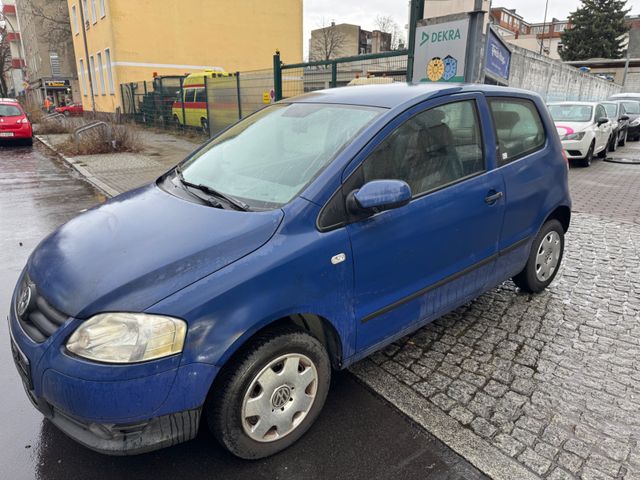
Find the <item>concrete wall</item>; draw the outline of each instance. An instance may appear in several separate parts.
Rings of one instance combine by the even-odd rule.
[[[522,48],[514,47],[511,64],[510,86],[534,91],[540,94],[547,101],[562,101],[566,100],[599,101],[604,100],[613,94],[621,92],[622,88],[620,85],[597,78],[592,75],[583,73],[574,67],[562,63]]]

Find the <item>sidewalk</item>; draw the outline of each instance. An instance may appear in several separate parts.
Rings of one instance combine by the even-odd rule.
[[[54,151],[65,161],[73,167],[91,183],[109,196],[114,196],[118,194],[138,187],[154,180],[163,173],[172,168],[200,145],[202,138],[194,138],[180,137],[167,133],[161,133],[143,129],[137,129],[144,146],[143,150],[138,153],[116,153],[78,156],[72,157],[61,154],[56,148],[68,138],[68,134],[52,135],[36,135],[37,139]]]

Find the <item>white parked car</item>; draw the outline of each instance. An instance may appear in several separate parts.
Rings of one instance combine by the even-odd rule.
[[[605,107],[601,103],[593,102],[558,102],[548,104],[548,107],[565,150],[570,161],[575,161],[585,167],[590,165],[595,154],[600,158],[606,158],[607,148],[611,141],[612,131],[612,124],[607,115]]]

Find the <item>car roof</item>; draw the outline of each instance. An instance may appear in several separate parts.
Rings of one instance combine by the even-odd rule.
[[[561,102],[548,102],[547,105],[575,105],[594,106],[604,102],[596,102],[574,101],[563,101]]]
[[[477,92],[509,94],[516,97],[530,97],[537,94],[524,90],[480,84],[425,83],[416,84],[401,82],[391,84],[352,86],[320,90],[283,100],[286,103],[323,103],[346,104],[375,107],[392,108],[409,103],[418,103],[429,98],[459,93]]]
[[[0,103],[9,104],[7,103],[15,104],[19,104],[18,100],[17,99],[7,98],[0,98]]]
[[[612,100],[631,100],[640,101],[640,93],[618,93],[620,94],[615,94],[610,96],[609,99]]]

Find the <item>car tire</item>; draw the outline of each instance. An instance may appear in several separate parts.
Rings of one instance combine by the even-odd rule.
[[[621,147],[625,146],[627,140],[628,134],[628,130],[625,129],[621,139],[619,141],[618,145]]]
[[[68,118],[68,117],[72,116],[71,115],[70,111],[67,110],[63,112],[63,115]]]
[[[595,141],[593,141],[590,146],[585,158],[580,160],[580,165],[585,168],[590,166],[592,162],[594,153],[595,145]]]
[[[202,118],[201,121],[201,128],[203,133],[207,135],[210,135],[208,119]]]
[[[614,137],[613,134],[610,138],[610,141],[607,147],[609,151],[610,152],[614,152],[617,150],[619,139],[619,133],[616,133]]]
[[[522,290],[529,293],[538,293],[544,290],[554,279],[560,267],[563,256],[564,248],[564,229],[558,220],[553,219],[546,222],[540,230],[534,239],[527,263],[524,269],[512,279],[516,285]]]
[[[330,384],[331,366],[327,351],[317,339],[302,331],[291,328],[285,328],[259,336],[237,355],[237,359],[222,370],[220,379],[213,386],[205,407],[206,418],[212,433],[219,443],[236,456],[245,459],[260,459],[277,453],[293,444],[311,427],[323,407]],[[283,434],[277,432],[281,426]]]
[[[24,145],[29,146],[33,146],[33,137],[29,138],[24,140]]]

